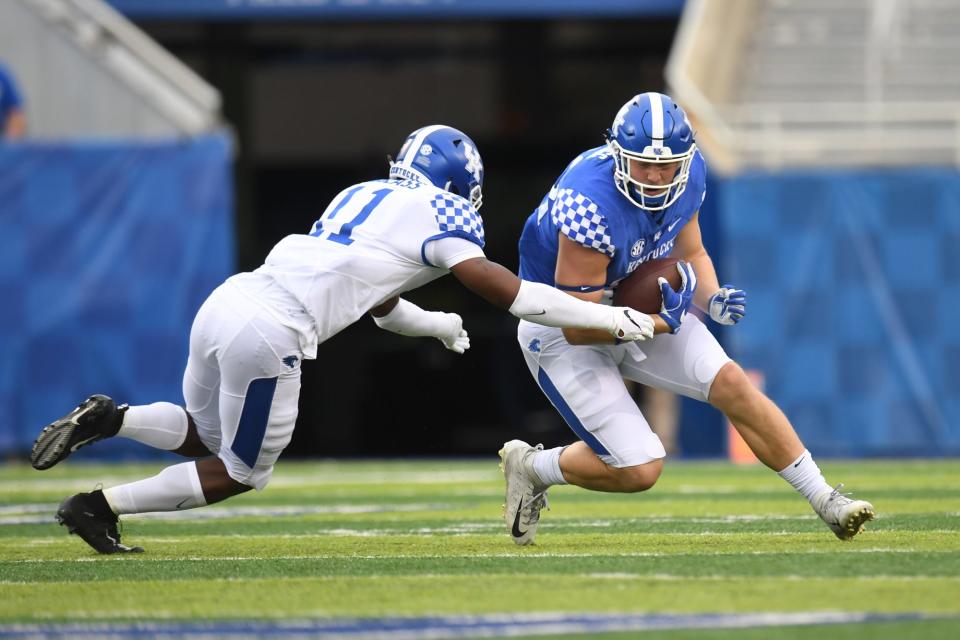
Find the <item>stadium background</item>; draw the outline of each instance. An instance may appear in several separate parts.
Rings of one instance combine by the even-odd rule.
[[[226,131],[170,140],[61,137],[0,146],[0,280],[2,344],[0,367],[0,452],[22,456],[40,427],[93,391],[137,404],[160,400],[178,401],[190,321],[206,293],[234,270],[255,268],[278,238],[307,229],[333,195],[349,184],[385,174],[387,160],[409,130],[436,121],[460,127],[477,140],[486,166],[484,215],[490,257],[516,269],[516,242],[524,220],[572,156],[598,143],[620,103],[641,90],[665,90],[664,70],[683,7],[683,2],[478,2],[366,3],[166,2],[116,0],[111,3],[221,92]],[[748,290],[751,310],[745,323],[721,337],[733,356],[765,375],[768,391],[793,419],[802,437],[816,456],[960,455],[960,336],[952,317],[960,284],[960,182],[955,166],[918,166],[908,171],[860,168],[712,174],[702,218],[706,240],[722,277]],[[459,312],[471,334],[472,349],[461,359],[429,340],[398,338],[363,320],[322,346],[316,362],[304,367],[300,420],[287,456],[491,455],[505,438],[520,437],[550,445],[570,440],[567,429],[531,381],[515,344],[513,318],[488,306],[448,277],[410,295],[420,306]],[[710,407],[683,402],[679,444],[684,456],[722,456],[726,430]],[[111,442],[90,452],[108,457],[152,454],[134,443]],[[79,92],[47,69],[47,79],[69,99]],[[27,72],[28,111],[44,92]]]

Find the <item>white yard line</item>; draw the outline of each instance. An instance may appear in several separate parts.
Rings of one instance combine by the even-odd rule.
[[[496,471],[496,465],[489,470],[453,470],[439,469],[431,471],[397,470],[341,469],[312,472],[285,473],[278,471],[271,479],[270,487],[301,487],[347,485],[376,485],[385,486],[409,484],[422,485],[444,485],[501,482],[503,477]],[[0,480],[0,494],[6,493],[46,491],[90,491],[97,485],[110,486],[139,479],[141,475],[133,474],[121,476],[101,476],[93,475],[97,470],[91,470],[91,476],[83,478],[35,478],[15,480]],[[158,472],[162,465],[157,464]]]
[[[207,508],[182,511],[135,514],[124,516],[124,520],[212,520],[243,517],[273,517],[340,514],[348,515],[374,513],[423,512],[445,511],[454,509],[454,505],[421,503],[407,504],[373,504],[316,505],[291,505],[260,507],[226,507],[214,506]],[[57,507],[53,504],[26,504],[6,507],[0,514],[44,514],[35,516],[25,515],[0,515],[0,525],[31,524],[46,524],[52,522]]]
[[[144,637],[166,636],[192,638],[230,638],[269,637],[371,640],[417,640],[447,638],[498,638],[528,635],[595,633],[622,631],[651,631],[671,629],[691,629],[744,628],[919,621],[939,618],[918,613],[878,614],[854,612],[768,612],[725,614],[579,614],[548,612],[519,614],[509,613],[468,616],[447,616],[395,618],[324,618],[320,619],[212,622],[100,622],[56,624],[22,624],[0,625],[0,634],[82,638],[122,634]],[[111,611],[111,617],[131,617],[164,618],[166,613],[149,610]]]
[[[640,558],[688,556],[739,556],[743,553],[732,552],[710,553],[627,552],[617,553],[566,553],[505,551],[492,553],[436,554],[322,554],[262,556],[252,555],[154,557],[147,555],[102,557],[92,556],[64,559],[38,559],[34,558],[4,561],[10,564],[37,564],[87,562],[131,562],[144,563],[199,562],[218,561],[222,562],[273,561],[281,560],[290,561],[338,559],[394,560],[399,559],[429,559],[434,560],[512,558],[570,559],[579,558]],[[751,552],[753,556],[766,555],[773,557],[800,556],[815,554],[832,554],[832,551],[822,550],[788,552],[777,551],[765,552]],[[891,553],[904,554],[918,552],[910,549],[860,549],[844,551],[851,554],[874,553]],[[143,538],[140,542],[156,544],[165,540],[161,538]],[[629,575],[654,575],[646,573],[629,572]],[[960,580],[960,576],[949,576],[950,579]],[[870,574],[869,579],[880,574]],[[608,574],[598,573],[600,577]],[[717,579],[725,577],[718,574]],[[696,577],[692,576],[674,576],[679,577]],[[918,576],[922,578],[931,576]],[[938,578],[945,576],[932,576]]]

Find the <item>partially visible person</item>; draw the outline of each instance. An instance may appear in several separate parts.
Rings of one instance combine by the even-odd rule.
[[[30,462],[40,471],[54,466],[80,447],[117,435],[198,460],[167,467],[154,477],[71,496],[60,505],[56,518],[101,554],[144,551],[120,543],[118,515],[170,511],[199,508],[267,485],[278,457],[290,441],[297,417],[302,361],[317,358],[317,346],[369,313],[380,328],[403,335],[435,337],[457,354],[469,349],[469,339],[458,314],[426,311],[399,296],[450,273],[474,293],[515,316],[549,326],[594,328],[625,342],[653,338],[653,318],[626,307],[612,307],[576,299],[545,284],[521,281],[509,270],[484,256],[484,224],[477,211],[482,202],[483,164],[475,144],[462,131],[436,124],[410,133],[387,177],[350,186],[336,196],[308,234],[293,234],[281,240],[255,272],[236,274],[211,293],[198,312],[191,329],[189,356],[182,383],[186,408],[166,402],[128,407],[102,395],[91,396],[70,413],[44,428],[34,444]],[[375,402],[378,381],[356,380]]]
[[[13,75],[9,68],[0,61],[0,138],[10,140],[20,139],[26,135],[27,122],[23,107],[23,100]]]

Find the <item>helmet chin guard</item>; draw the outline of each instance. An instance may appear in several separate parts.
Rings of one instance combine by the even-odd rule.
[[[440,188],[468,199],[476,210],[482,206],[483,163],[476,145],[466,134],[454,128],[442,125],[431,125],[412,132],[403,144],[396,160],[390,163],[389,177],[393,179],[414,179],[429,182]]]
[[[621,107],[611,128],[606,133],[607,144],[614,158],[614,180],[619,191],[638,207],[647,211],[659,211],[667,208],[676,202],[685,190],[696,146],[691,126],[683,109],[664,94],[649,92],[635,96]],[[641,168],[652,164],[676,166],[672,179],[664,184],[647,183],[636,177],[643,173]]]

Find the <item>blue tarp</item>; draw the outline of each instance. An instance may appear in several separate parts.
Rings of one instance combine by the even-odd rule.
[[[0,451],[26,451],[41,426],[65,413],[91,393],[104,393],[133,404],[165,400],[182,404],[181,382],[192,318],[207,294],[233,271],[235,259],[230,142],[222,135],[184,141],[0,145],[0,397]],[[120,439],[108,447],[140,451],[140,445]]]
[[[857,456],[880,455],[960,455],[960,307],[960,173],[934,168],[896,171],[763,174],[744,175],[726,180],[719,194],[725,253],[720,275],[748,292],[748,315],[740,325],[727,332],[727,349],[746,367],[764,372],[768,394],[783,408],[814,455]]]
[[[954,318],[960,305],[960,173],[931,169],[915,171],[752,174],[715,181],[702,216],[705,239],[717,259],[720,278],[748,290],[748,315],[740,325],[723,331],[725,346],[745,367],[763,372],[768,393],[791,418],[804,441],[817,456],[960,455],[960,325]],[[192,317],[206,295],[235,269],[229,142],[220,136],[182,142],[0,146],[0,449],[0,453],[26,452],[39,429],[93,392],[106,393],[134,405],[163,400],[182,404],[181,381]],[[693,455],[722,454],[722,433],[709,410],[685,405],[684,452]],[[152,451],[119,438],[96,447],[97,455]]]

